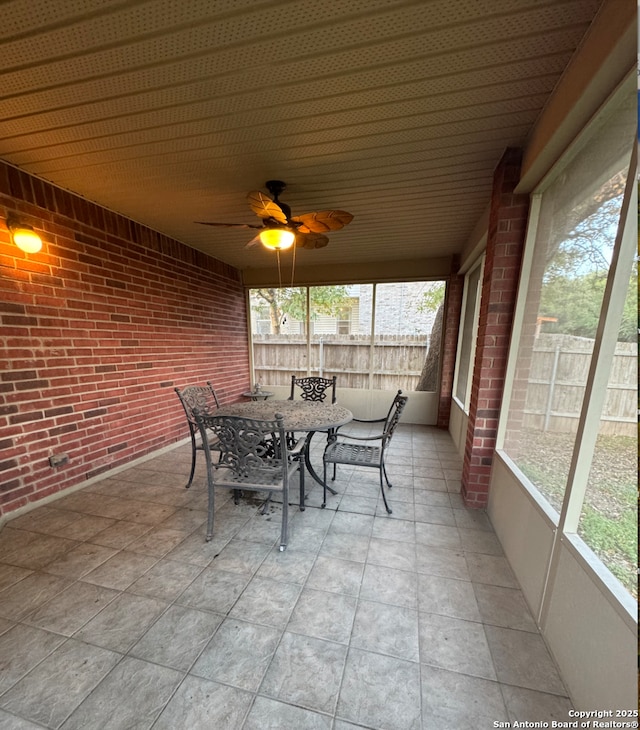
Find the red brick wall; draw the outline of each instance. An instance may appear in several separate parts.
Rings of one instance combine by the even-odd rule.
[[[462,495],[466,505],[472,507],[485,507],[487,503],[492,461],[496,442],[497,426],[503,391],[509,344],[528,215],[528,196],[515,194],[514,189],[520,178],[521,150],[507,149],[496,170],[494,176],[480,308],[476,351],[475,355],[462,477]]]
[[[244,295],[239,272],[193,249],[0,162],[0,500],[1,515],[188,436],[183,412],[173,388],[211,380],[224,403],[236,400],[249,383],[248,338]],[[19,214],[21,221],[33,225],[44,239],[41,253],[25,255],[10,243],[5,221],[8,214]],[[54,468],[49,465],[50,455],[68,453],[70,463]]]

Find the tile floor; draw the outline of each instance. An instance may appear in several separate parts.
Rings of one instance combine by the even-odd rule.
[[[292,505],[289,549],[278,552],[279,504],[261,516],[255,497],[235,505],[224,492],[217,502],[215,540],[204,542],[206,499],[202,463],[192,488],[184,490],[191,449],[185,445],[10,521],[0,533],[0,728],[15,730],[33,728],[195,730],[356,730],[484,730],[498,721],[566,720],[571,703],[484,513],[464,509],[459,495],[460,463],[448,434],[434,428],[401,425],[392,443],[387,466],[394,485],[389,497],[394,513],[388,517],[378,496],[377,471],[338,469],[338,494],[321,510],[321,488],[311,488],[304,513]],[[315,437],[314,462],[321,453],[321,437]]]

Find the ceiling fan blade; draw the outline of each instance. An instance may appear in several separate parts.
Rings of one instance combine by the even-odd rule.
[[[315,249],[325,247],[329,242],[328,237],[317,233],[302,233],[299,228],[296,237],[296,246],[308,249]]]
[[[251,210],[259,217],[263,219],[272,219],[282,224],[287,224],[287,218],[281,207],[260,191],[253,191],[246,196]]]
[[[258,234],[245,245],[245,248],[251,248],[259,243],[260,243],[260,235]]]
[[[248,228],[260,229],[263,227],[259,225],[247,224],[226,223],[218,222],[214,222],[194,221],[198,224],[218,227],[239,228],[247,229]]]
[[[326,210],[317,212],[303,214],[292,218],[292,221],[302,223],[298,229],[302,232],[323,233],[325,232],[339,230],[353,220],[353,215],[345,211],[339,210]]]

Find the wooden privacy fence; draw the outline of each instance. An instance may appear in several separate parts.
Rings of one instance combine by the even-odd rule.
[[[545,431],[574,433],[577,429],[594,343],[592,339],[564,335],[540,334],[534,346],[524,416],[524,427]],[[638,351],[636,343],[618,342],[614,356],[600,426],[600,434],[636,436],[637,420],[637,363]]]
[[[305,335],[289,335],[253,334],[253,343],[255,379],[262,384],[288,386],[292,374],[306,375],[308,362],[311,374],[337,375],[339,387],[359,389],[414,390],[419,380],[427,351],[428,337],[407,335],[380,335],[371,347],[369,335],[326,335],[313,337],[308,351]],[[551,432],[576,432],[594,343],[592,339],[562,335],[540,334],[534,346],[524,416],[524,427]],[[633,343],[617,343],[600,428],[602,434],[635,436],[637,417],[637,345]]]
[[[309,351],[305,335],[289,335],[253,334],[254,373],[256,381],[268,385],[288,385],[292,374],[307,375],[307,365],[313,375],[321,374],[325,377],[338,376],[338,387],[361,389],[369,388],[371,371],[371,388],[383,390],[415,390],[426,358],[428,339],[427,335],[379,335],[371,347],[371,338],[367,335],[325,335],[312,337]]]

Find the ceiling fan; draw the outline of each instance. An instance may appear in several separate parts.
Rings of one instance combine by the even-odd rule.
[[[199,224],[213,226],[239,228],[259,229],[260,233],[246,245],[249,247],[261,241],[266,247],[279,251],[292,246],[295,241],[295,246],[310,249],[325,247],[329,241],[325,233],[341,229],[353,220],[353,215],[343,210],[326,210],[308,213],[292,217],[290,206],[280,201],[279,196],[286,188],[286,183],[278,180],[269,180],[264,184],[274,198],[271,199],[260,191],[253,191],[247,194],[250,209],[262,220],[262,225],[195,221]]]

